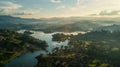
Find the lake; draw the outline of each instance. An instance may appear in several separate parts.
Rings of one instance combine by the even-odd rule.
[[[28,52],[22,55],[21,56],[14,59],[5,64],[5,66],[3,67],[34,67],[37,63],[38,62],[36,58],[34,58],[41,54],[46,54],[46,52],[41,50],[38,51],[30,52]],[[30,32],[35,32],[29,36],[33,36],[33,37],[41,40],[45,40],[48,44],[47,50],[49,51],[47,52],[52,52],[52,48],[53,49],[56,47],[67,46],[69,41],[70,40],[67,40],[63,42],[58,42],[60,43],[52,41],[52,35],[58,33],[64,33],[66,35],[70,35],[71,34],[76,35],[81,32],[73,32],[69,33],[59,32],[50,33],[46,33],[39,31],[32,31]],[[21,30],[17,32],[22,33],[26,30]]]

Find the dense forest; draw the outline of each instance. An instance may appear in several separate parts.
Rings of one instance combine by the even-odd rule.
[[[89,32],[85,34],[71,35],[69,41],[70,39],[70,41],[67,47],[60,46],[62,47],[60,48],[55,48],[53,51],[53,53],[49,53],[46,55],[41,55],[37,57],[36,57],[39,61],[37,65],[35,66],[38,67],[120,67],[120,63],[119,65],[120,59],[120,40],[119,42],[120,38],[120,32],[118,31],[112,31],[114,32],[102,30],[100,31],[95,31]],[[60,40],[62,41],[64,39],[65,35],[61,36],[61,34],[57,34],[53,35],[55,38],[60,37],[62,37],[62,39],[56,39],[56,41]]]
[[[62,42],[68,39],[70,39],[68,38],[72,35],[66,35],[62,33],[59,33],[52,35],[52,38],[53,36],[52,41]]]
[[[47,44],[45,41],[40,40],[36,39],[31,36],[26,36],[28,35],[23,34],[8,30],[4,29],[3,31],[1,28],[0,33],[0,67],[5,63],[17,57],[18,56],[19,56],[24,53],[28,51],[39,50],[46,50]]]

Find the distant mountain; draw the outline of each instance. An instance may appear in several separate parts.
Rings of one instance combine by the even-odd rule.
[[[74,23],[61,25],[58,25],[50,27],[44,29],[43,31],[48,32],[52,32],[56,31],[63,32],[61,31],[65,32],[69,32],[82,31],[89,31],[94,30],[92,29],[102,26],[95,23],[92,23],[92,22],[85,20],[81,20],[83,21],[78,21]]]
[[[41,21],[40,19],[30,19],[24,18],[14,17],[6,15],[1,15],[0,18],[0,29],[7,29],[14,30],[25,29],[29,29],[30,28],[32,24],[37,22],[37,23]]]
[[[42,19],[38,19],[26,18],[15,17],[6,15],[1,15],[0,18],[0,22],[8,23],[21,24],[29,24],[37,22],[40,22],[41,20]]]
[[[97,30],[102,30],[115,31],[120,31],[120,25],[112,24],[114,25],[106,26],[102,26],[98,28],[94,29]]]
[[[2,27],[2,29],[6,28],[4,29],[17,30],[23,29],[34,30],[48,32],[58,32],[58,31],[62,32],[66,32],[81,31],[88,31],[95,30],[99,30],[98,28],[102,29],[103,28],[110,25],[117,24],[115,25],[120,25],[119,21],[120,21],[119,19],[115,18],[88,18],[90,17],[86,18],[88,17],[84,18],[86,17],[80,18],[82,17],[77,17],[61,18],[43,18],[39,19],[27,18],[22,18],[9,16],[5,15],[1,15],[0,18],[0,30]]]

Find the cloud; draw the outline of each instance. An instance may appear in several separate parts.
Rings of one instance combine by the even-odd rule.
[[[22,6],[8,1],[1,1],[0,4],[0,14],[6,14],[6,15],[11,13],[13,11],[18,9],[22,7]]]
[[[107,15],[105,16],[116,15],[120,15],[120,10],[110,11],[109,11],[103,10],[105,11],[101,11],[99,14],[99,15],[103,16]]]
[[[80,5],[81,0],[77,0],[77,5]]]
[[[105,11],[100,11],[100,13],[96,14],[89,14],[89,16],[116,16],[120,15],[120,10],[111,10],[113,11],[107,10],[103,10]]]
[[[31,15],[39,13],[41,9],[25,9],[21,7],[23,6],[12,2],[6,1],[0,1],[0,15],[11,15],[18,16],[27,15]],[[22,8],[22,9],[21,10],[21,8]]]
[[[0,9],[17,9],[23,6],[10,2],[3,1],[1,2],[0,3]]]
[[[16,15],[14,16],[20,15],[18,16],[22,15],[20,16],[25,15],[36,15],[34,14],[39,15],[37,14],[41,13],[41,9],[42,11],[41,7],[40,9],[20,9],[15,11],[10,14],[12,15]]]
[[[51,0],[52,3],[60,3],[62,1],[60,0]]]
[[[97,16],[97,14],[89,14],[89,16]]]
[[[65,9],[67,7],[63,5],[61,6],[59,6],[55,9]]]
[[[33,15],[33,13],[21,12],[15,12],[17,13],[12,13],[12,15]]]

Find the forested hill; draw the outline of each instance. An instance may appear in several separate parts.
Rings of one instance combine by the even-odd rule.
[[[38,67],[57,67],[55,66],[60,67],[120,67],[120,63],[119,65],[120,59],[120,33],[119,31],[109,32],[111,31],[106,31],[102,30],[104,31],[95,31],[89,32],[85,34],[71,35],[70,41],[67,47],[56,48],[54,49],[52,54],[44,55],[43,56],[41,55],[36,58],[39,60],[39,61],[37,65],[35,66]],[[65,35],[58,34],[57,36],[54,36],[55,38],[60,36],[61,37],[63,38],[57,39],[58,40],[63,41],[61,40],[66,39]]]
[[[93,41],[97,42],[104,41],[109,41],[113,42],[120,41],[120,31],[112,31],[103,30],[99,31],[95,31],[89,32],[88,33],[83,35],[79,34],[73,37],[76,39],[77,39],[85,41]]]
[[[0,15],[0,29],[3,29],[18,30],[24,29],[29,30],[33,30],[42,31],[47,33],[54,32],[69,32],[82,31],[86,32],[85,31],[102,30],[103,29],[112,31],[117,30],[119,30],[120,26],[119,19],[115,18],[114,19],[110,18],[94,18],[82,17],[84,18],[79,17],[73,18],[74,17],[69,18],[71,17],[67,18],[42,18],[38,19],[26,18],[13,17],[13,16]]]
[[[20,33],[17,33],[13,31],[5,30],[0,30],[0,65],[1,65],[10,60],[22,54],[23,53],[27,52],[25,51],[34,50],[38,50],[42,49],[45,50],[47,46],[47,43],[44,41],[36,39],[30,36],[25,35]]]

